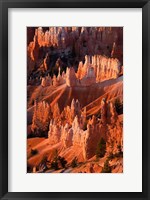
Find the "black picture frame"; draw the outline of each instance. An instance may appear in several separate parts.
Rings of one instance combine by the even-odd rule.
[[[150,123],[150,66],[149,52],[150,46],[149,33],[150,35],[150,2],[147,0],[93,0],[24,0],[0,0],[0,42],[1,46],[0,51],[0,199],[19,199],[23,200],[28,199],[28,200],[33,199],[72,199],[96,199],[94,198],[110,200],[111,199],[131,199],[146,200],[150,199],[150,190],[147,188],[150,188],[150,171],[149,173],[150,165]],[[142,192],[107,192],[109,193],[101,192],[90,193],[82,192],[83,193],[75,192],[60,192],[56,193],[52,192],[50,193],[46,192],[8,192],[8,124],[9,126],[8,117],[8,100],[9,96],[8,91],[8,48],[8,8],[142,8]]]

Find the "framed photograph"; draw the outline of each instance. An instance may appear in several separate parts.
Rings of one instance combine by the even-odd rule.
[[[150,72],[149,67],[149,20],[150,4],[148,0],[137,0],[129,2],[125,0],[100,1],[83,0],[79,2],[75,0],[70,1],[34,0],[6,0],[0,2],[2,16],[0,20],[1,32],[1,65],[0,69],[1,81],[0,100],[1,112],[0,125],[1,129],[0,138],[1,143],[0,164],[1,169],[0,180],[1,185],[0,195],[1,199],[63,199],[67,198],[72,199],[94,198],[105,199],[150,199],[149,187],[150,175],[148,170],[150,166],[149,130],[149,117],[150,107],[148,103],[150,94],[149,79]]]

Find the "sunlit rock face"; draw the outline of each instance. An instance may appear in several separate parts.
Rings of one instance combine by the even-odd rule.
[[[76,77],[74,68],[67,68],[66,73],[66,83],[67,85],[72,87],[77,85],[77,78]]]
[[[44,46],[48,46],[55,45],[53,46],[57,45],[58,40],[57,39],[57,32],[58,34],[57,29],[56,27],[50,27],[49,30],[47,30],[44,32],[42,27],[40,27],[36,29],[35,34],[36,34],[38,39],[38,44],[41,46],[39,47]]]
[[[54,75],[52,79],[52,85],[54,86],[58,86],[66,83],[66,74],[63,72],[64,73],[60,74],[60,67],[59,70],[58,76]]]
[[[96,58],[93,58],[93,65],[94,65],[96,76],[96,81],[99,82],[105,80],[107,80],[113,78],[115,79],[116,78],[119,76],[121,67],[119,60],[115,58],[116,59],[112,58],[108,58],[104,56],[93,56]],[[96,59],[96,62],[94,62],[95,61]]]
[[[86,72],[82,79],[78,79],[77,76],[79,75],[76,75],[74,69],[72,68],[67,68],[66,77],[66,83],[69,87],[82,86],[88,86],[92,84],[96,83],[96,79],[94,71],[94,68],[92,67],[88,67],[86,70]]]
[[[52,84],[52,80],[50,76],[46,76],[48,77],[42,77],[41,80],[41,86],[45,87],[53,85]]]
[[[85,75],[81,80],[80,78],[79,85],[84,86],[89,86],[95,83],[96,83],[96,78],[95,74],[94,69],[91,65],[90,67],[88,67]]]
[[[91,84],[95,82],[99,82],[110,79],[115,79],[118,77],[119,77],[121,69],[121,65],[118,59],[110,58],[103,56],[96,55],[94,56],[85,56],[85,61],[84,65],[81,61],[79,64],[77,73],[77,77],[82,80],[83,79],[91,78],[91,82],[90,79],[88,81],[92,83]]]
[[[79,121],[77,115],[74,119],[74,120],[72,124],[73,136],[72,141],[73,139],[73,145],[77,145],[82,146],[84,141],[84,132],[80,127]]]
[[[87,129],[84,143],[84,149],[83,154],[86,161],[88,159],[95,155],[97,145],[99,140],[101,136],[99,127],[99,123],[97,122],[95,117],[93,116],[91,120],[89,121],[87,125]]]
[[[85,56],[85,61],[84,65],[81,61],[79,64],[77,73],[76,74],[74,68],[67,68],[66,75],[66,84],[71,87],[76,86],[89,86],[97,82],[101,82],[105,80],[114,79],[118,78],[120,74],[121,68],[120,61],[119,63],[118,59],[110,58],[104,57],[106,56],[100,56],[97,55],[93,56]]]
[[[123,51],[123,28],[103,27],[38,27],[27,30],[30,35],[27,42],[27,87],[28,93],[27,97],[28,115],[28,127],[27,127],[29,142],[33,140],[33,144],[39,153],[34,156],[29,155],[30,164],[36,162],[37,167],[44,156],[48,156],[48,159],[51,163],[53,152],[57,150],[58,156],[64,157],[67,161],[67,167],[77,173],[86,172],[90,173],[97,172],[102,172],[105,160],[111,155],[119,155],[122,159],[123,145]],[[106,142],[104,155],[101,159],[100,155],[97,162],[97,149],[102,138]],[[81,166],[73,168],[71,164],[75,157],[78,163],[81,163]],[[31,154],[32,145],[30,144],[28,152]],[[113,168],[114,172],[123,170]]]
[[[58,143],[60,141],[61,133],[61,127],[58,126],[55,121],[52,122],[51,120],[49,127],[48,138],[49,136],[49,144],[53,145]]]
[[[117,114],[113,103],[106,103],[105,100],[102,100],[101,107],[101,118],[98,122],[94,115],[91,120],[88,121],[86,134],[85,135],[83,149],[83,154],[85,159],[88,159],[95,155],[97,144],[98,146],[98,140],[99,142],[102,137],[105,139],[107,148],[106,149],[106,154],[108,155],[111,153],[116,154],[114,153],[118,153],[118,146],[119,146],[121,150],[123,147],[123,142],[122,144],[123,138],[122,132],[123,130],[121,123],[121,120],[119,119]],[[108,114],[107,112],[108,110]]]
[[[84,122],[86,116],[85,116],[84,112],[82,112],[80,104],[77,98],[76,100],[74,99],[72,99],[71,104],[70,106],[66,106],[62,112],[61,115],[62,120],[63,118],[63,125],[64,123],[64,122],[68,124],[70,125],[68,126],[71,126],[73,122],[75,117],[77,116],[80,121]]]
[[[64,147],[67,148],[73,145],[72,140],[73,136],[73,132],[72,128],[70,128],[68,123],[65,123],[67,124],[63,127],[62,131],[61,140],[63,144]]]
[[[94,66],[97,66],[96,80],[99,81],[105,79],[109,77],[116,77],[118,72],[118,61],[122,66],[122,48],[123,50],[122,42],[123,28],[101,27],[50,27],[44,28],[40,27],[38,28],[29,28],[28,32],[30,36],[28,40],[27,49],[28,47],[28,69],[30,69],[28,74],[30,75],[32,71],[38,69],[43,63],[45,72],[55,67],[56,57],[62,60],[61,68],[74,67],[76,72],[79,63],[82,62],[86,65],[90,63]],[[82,78],[85,74],[87,69],[83,70],[81,76],[79,72],[78,74],[79,78]],[[108,66],[107,74],[104,74],[106,66]],[[86,59],[85,56],[87,55],[91,56]],[[48,60],[47,56],[52,58]],[[34,60],[34,64],[32,63]]]
[[[96,151],[97,145],[101,138],[104,138],[106,142],[106,154],[108,155],[111,153],[116,154],[114,153],[118,153],[118,145],[121,150],[123,147],[123,140],[122,131],[123,127],[121,125],[121,121],[118,117],[118,115],[115,108],[114,103],[110,102],[106,102],[104,98],[101,102],[100,108],[101,107],[100,111],[101,119],[97,119],[93,114],[92,118],[87,121],[87,125],[86,130],[83,130],[83,123],[81,116],[84,116],[85,112],[84,110],[82,114],[81,115],[80,108],[80,104],[78,100],[73,99],[70,108],[70,112],[68,109],[68,113],[73,112],[67,120],[65,125],[60,125],[57,121],[57,124],[54,117],[54,119],[50,121],[48,136],[49,136],[49,143],[51,144],[55,144],[61,141],[64,147],[64,148],[68,148],[72,146],[76,148],[77,148],[77,146],[82,148],[82,152],[83,154],[84,160],[87,160],[94,156]],[[56,113],[59,114],[58,110]]]

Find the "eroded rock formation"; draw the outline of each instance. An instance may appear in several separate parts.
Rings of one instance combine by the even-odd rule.
[[[49,130],[49,136],[50,144],[55,144],[59,142],[63,142],[64,148],[69,148],[67,147],[74,146],[76,149],[78,145],[80,147],[83,149],[83,155],[85,160],[89,159],[90,158],[95,155],[96,150],[98,143],[102,137],[106,140],[107,147],[106,152],[109,156],[110,153],[116,153],[118,152],[118,148],[122,149],[122,129],[121,122],[115,109],[114,103],[112,102],[106,102],[104,98],[101,103],[101,108],[100,112],[101,116],[100,118],[97,118],[93,115],[91,119],[87,120],[87,125],[87,126],[84,131],[83,126],[83,124],[86,120],[85,118],[83,123],[83,121],[81,117],[79,116],[84,116],[85,117],[85,110],[84,110],[81,115],[80,111],[80,105],[78,101],[73,99],[70,107],[66,108],[68,109],[68,113],[72,113],[71,114],[68,119],[68,114],[64,121],[66,121],[65,125],[61,124],[61,125],[56,124],[54,120],[53,124],[51,120]],[[64,111],[62,115],[65,115]]]
[[[117,154],[121,157],[123,150],[123,91],[122,87],[123,73],[123,28],[119,27],[60,27],[28,28],[29,37],[27,43],[27,72],[28,76],[27,80],[28,86],[28,136],[37,137],[36,139],[42,142],[36,146],[39,154],[35,156],[31,155],[34,151],[28,155],[33,163],[35,158],[39,158],[37,164],[42,157],[47,155],[51,163],[53,151],[57,150],[58,156],[64,157],[70,165],[73,159],[80,162],[87,161],[85,169],[83,165],[77,169],[72,169],[73,171],[102,172],[106,158],[110,157]],[[100,160],[101,165],[89,162],[97,157],[96,153],[100,140],[103,140],[106,148]],[[114,166],[110,161],[110,165]],[[120,163],[123,164],[120,158]]]
[[[93,60],[94,61],[90,62],[90,56],[85,56],[85,61],[84,65],[81,61],[79,64],[77,73],[75,73],[75,71],[73,67],[68,68],[67,66],[66,73],[64,72],[60,73],[60,67],[57,77],[55,74],[53,77],[53,84],[54,86],[58,86],[65,83],[70,87],[82,87],[89,86],[98,82],[101,82],[105,80],[114,79],[118,78],[120,74],[121,70],[120,62],[117,59],[109,58],[102,56],[95,56],[91,57]],[[46,77],[42,78],[42,82],[41,84],[42,86],[47,85],[47,86],[51,84],[51,80],[50,77],[46,78],[44,78]],[[95,60],[96,58],[96,62]]]
[[[94,64],[100,63],[99,71],[105,71],[105,65],[109,65],[107,66],[110,67],[109,77],[111,73],[115,76],[115,65],[118,65],[118,59],[122,66],[122,48],[123,50],[122,42],[123,30],[122,28],[100,27],[66,27],[50,27],[44,28],[40,27],[36,29],[35,28],[35,32],[33,40],[28,45],[28,57],[27,55],[28,61],[28,75],[36,76],[39,73],[41,73],[41,71],[35,74],[33,71],[38,70],[41,66],[41,64],[44,65],[44,74],[47,70],[52,72],[55,67],[56,62],[57,58],[61,59],[62,63],[60,67],[66,69],[66,67],[74,67],[76,71],[78,65],[80,61],[84,62],[84,58],[86,54],[94,57],[86,62]],[[29,34],[31,34],[31,39],[33,36],[33,32],[30,28]],[[98,80],[103,79],[104,77],[104,73],[101,78],[98,74]],[[113,60],[107,60],[107,57],[115,59]],[[103,59],[99,57],[102,54]],[[112,72],[112,64],[114,67]],[[94,55],[100,55],[98,56],[93,56]],[[56,68],[57,72],[59,70]]]

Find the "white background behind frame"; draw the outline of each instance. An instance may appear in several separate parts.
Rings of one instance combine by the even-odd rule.
[[[88,9],[78,8],[67,9],[63,8],[43,9],[10,8],[8,14],[8,21],[9,57],[8,61],[9,73],[8,77],[9,83],[9,91],[8,95],[9,105],[9,124],[8,147],[9,145],[8,174],[9,178],[8,183],[8,191],[11,192],[142,192],[142,9],[138,8],[126,9],[112,9],[92,8]],[[26,171],[26,119],[26,103],[27,99],[26,94],[26,76],[27,72],[26,59],[26,26],[100,26],[117,26],[124,27],[123,36],[124,76],[123,80],[124,106],[124,113],[123,117],[124,121],[124,141],[124,163],[123,165],[124,173],[120,174],[63,174],[27,174]]]

